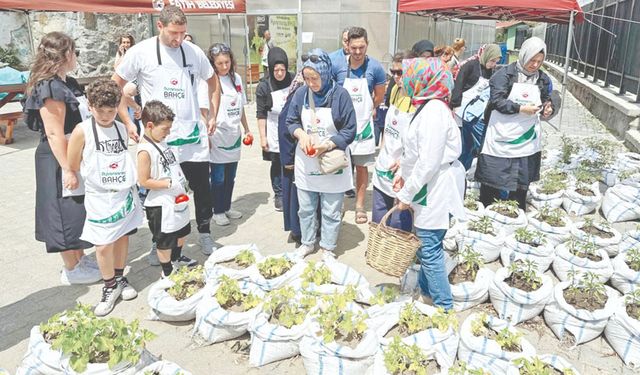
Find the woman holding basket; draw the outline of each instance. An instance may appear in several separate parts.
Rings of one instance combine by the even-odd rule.
[[[449,310],[453,308],[453,301],[445,267],[443,247],[442,243],[449,225],[450,216],[464,218],[464,208],[463,203],[465,170],[461,163],[457,160],[461,152],[461,142],[460,133],[447,103],[454,83],[451,73],[439,58],[417,58],[403,61],[403,87],[411,99],[416,111],[405,133],[403,141],[403,152],[400,162],[400,173],[393,179],[399,210],[413,209],[416,234],[421,243],[417,253],[421,266],[419,277],[419,285],[423,296],[432,299],[434,304]]]

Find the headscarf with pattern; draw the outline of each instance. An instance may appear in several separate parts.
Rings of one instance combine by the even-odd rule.
[[[407,94],[411,99],[413,105],[417,107],[422,104],[431,99],[438,99],[448,101],[454,84],[452,73],[440,58],[431,57],[433,58],[424,58],[406,59],[402,61],[403,71],[402,83]]]
[[[303,72],[305,68],[310,68],[316,71],[320,75],[322,84],[319,91],[313,93],[314,101],[316,106],[323,106],[325,105],[335,86],[332,76],[332,68],[331,61],[327,53],[323,50],[319,48],[314,48],[308,52],[308,56],[318,56],[318,62],[313,62],[311,58],[304,62],[303,67]]]

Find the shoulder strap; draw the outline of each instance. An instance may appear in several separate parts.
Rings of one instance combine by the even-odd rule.
[[[414,115],[412,116],[411,123],[415,119],[425,106],[431,99],[429,99],[420,105],[414,113]]]
[[[96,151],[100,151],[99,146],[99,141],[96,124],[95,119],[94,117],[91,117],[93,136],[94,134],[94,139],[96,150]],[[120,133],[118,125],[114,121],[113,125],[115,128],[118,138],[118,139],[122,146],[124,150],[128,150],[128,147]]]
[[[160,50],[160,44],[159,37],[156,37],[156,54],[158,65],[162,65],[162,62]],[[181,57],[182,55],[183,68],[187,68],[186,57],[182,44],[180,45]],[[194,82],[194,75],[190,73],[190,79],[192,86]]]
[[[308,85],[308,94],[307,92],[309,104],[311,111],[311,129],[313,133],[317,132],[317,117],[316,112],[315,101],[313,97],[313,93],[310,87]]]
[[[164,154],[164,153],[155,142],[146,135],[144,135],[143,138],[149,143],[158,151],[161,156],[167,163],[167,165],[169,165],[171,164]]]

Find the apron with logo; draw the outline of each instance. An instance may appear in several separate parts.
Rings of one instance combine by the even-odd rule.
[[[266,130],[267,134],[268,152],[279,153],[278,126],[278,119],[283,107],[284,107],[289,88],[283,89],[271,92],[272,104],[271,110],[267,114],[267,128]]]
[[[155,71],[152,80],[154,84],[153,94],[150,100],[159,100],[171,108],[175,115],[171,131],[166,140],[168,145],[174,147],[180,162],[193,161],[209,161],[209,151],[207,139],[207,130],[205,126],[200,120],[200,112],[198,106],[197,97],[194,87],[194,75],[189,71],[183,47],[180,46],[183,68],[175,68],[162,65],[159,40],[157,38],[156,49],[158,67]]]
[[[405,133],[413,117],[413,113],[408,113],[401,110],[391,103],[385,119],[384,136],[384,144],[376,160],[375,167],[375,172],[373,175],[373,182],[374,186],[390,197],[395,197],[395,193],[393,190],[392,185],[395,173],[388,169],[400,159],[403,151],[402,146],[402,141]],[[395,103],[395,101],[390,102]]]
[[[93,151],[93,160],[86,160],[82,172],[88,191],[85,197],[86,218],[82,234],[80,238],[95,245],[103,245],[110,244],[142,224],[143,214],[135,187],[136,183],[136,169],[118,125],[114,122],[113,126],[117,134],[117,141],[120,145],[115,152],[109,152],[107,145],[101,146],[95,119],[91,118],[91,129],[85,128],[85,147],[96,147]],[[87,130],[94,136],[89,138]],[[93,139],[94,145],[86,141]]]
[[[172,233],[184,228],[190,221],[188,205],[188,201],[179,203],[174,202],[177,195],[186,194],[187,181],[181,168],[170,148],[163,150],[151,139],[145,135],[144,137],[148,143],[152,145],[159,156],[159,159],[151,158],[159,161],[157,179],[170,179],[172,183],[171,189],[155,190],[151,190],[149,195],[154,194],[156,199],[161,202],[162,211],[161,222],[161,232],[166,233]]]
[[[480,71],[479,78],[475,85],[463,92],[462,96],[461,105],[455,111],[456,117],[466,122],[471,122],[476,120],[484,115],[484,112],[490,96],[489,87],[489,80],[483,77],[480,65],[477,65]]]
[[[298,189],[323,193],[342,193],[353,188],[353,178],[350,166],[344,169],[339,170],[333,174],[327,175],[321,172],[318,161],[318,157],[308,157],[301,148],[297,146],[295,152],[295,183]],[[311,136],[314,144],[319,144],[337,134],[338,132],[334,124],[330,106],[325,108],[315,108],[315,115],[311,109],[303,108],[301,115],[302,126],[304,131]],[[347,157],[349,160],[349,153],[347,148]]]
[[[220,104],[216,119],[217,124],[215,132],[210,137],[211,146],[210,153],[210,162],[220,164],[236,162],[240,161],[242,140],[241,121],[243,110],[242,103],[243,101],[242,92],[235,90],[229,93],[225,93],[223,88],[221,95]]]
[[[491,115],[481,153],[493,156],[507,158],[511,158],[526,157],[541,151],[541,125],[538,113],[534,115],[529,115],[521,113],[513,114],[503,114],[493,109]],[[520,105],[525,105],[529,104],[536,105],[541,105],[540,91],[537,85],[526,83],[514,83],[510,93],[508,99]]]
[[[347,59],[347,76],[344,81],[343,86],[350,94],[356,115],[357,125],[356,137],[349,147],[352,155],[370,155],[375,153],[375,137],[372,118],[373,104],[373,100],[369,91],[368,82],[366,78],[367,63],[365,62],[363,69],[365,73],[363,78],[350,78],[351,70],[349,66],[349,62]]]

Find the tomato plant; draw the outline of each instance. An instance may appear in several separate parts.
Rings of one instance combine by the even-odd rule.
[[[267,279],[272,279],[276,277],[280,276],[290,270],[293,265],[291,261],[283,257],[270,257],[258,264],[258,268],[261,275]]]
[[[468,228],[471,231],[489,235],[494,235],[494,229],[492,219],[487,216],[483,216],[476,220],[469,221]]]
[[[243,267],[247,267],[252,264],[255,263],[255,257],[254,253],[250,250],[249,249],[245,249],[241,251],[240,251],[236,257],[234,259],[238,265]]]
[[[393,302],[399,295],[399,288],[385,286],[384,288],[380,288],[372,298],[371,296],[370,303],[372,305],[377,305],[381,306],[387,303]]]
[[[427,367],[428,362],[434,360],[433,358],[429,358],[416,344],[410,345],[403,343],[399,337],[395,336],[391,344],[384,351],[384,363],[387,371],[391,374],[403,374],[426,375],[428,374]]]
[[[265,299],[264,307],[264,311],[270,314],[273,319],[277,320],[278,324],[289,328],[303,323],[309,311],[317,305],[317,300],[315,296],[308,294],[299,296],[291,286],[287,286],[270,292]]]
[[[204,274],[204,267],[200,265],[195,267],[191,268],[185,266],[175,270],[168,278],[174,282],[174,285],[166,291],[174,298],[179,301],[188,299],[204,287],[205,283]]]
[[[240,288],[238,281],[231,278],[225,275],[224,275],[219,278],[219,285],[217,291],[216,289],[215,297],[217,301],[223,309],[228,309],[233,306],[240,304],[245,311],[258,306],[261,301],[261,299],[252,293],[243,293]]]
[[[313,261],[309,261],[309,262],[302,274],[302,287],[307,288],[311,283],[317,285],[322,285],[327,284],[331,282],[331,272],[325,264],[321,263],[317,263]]]

